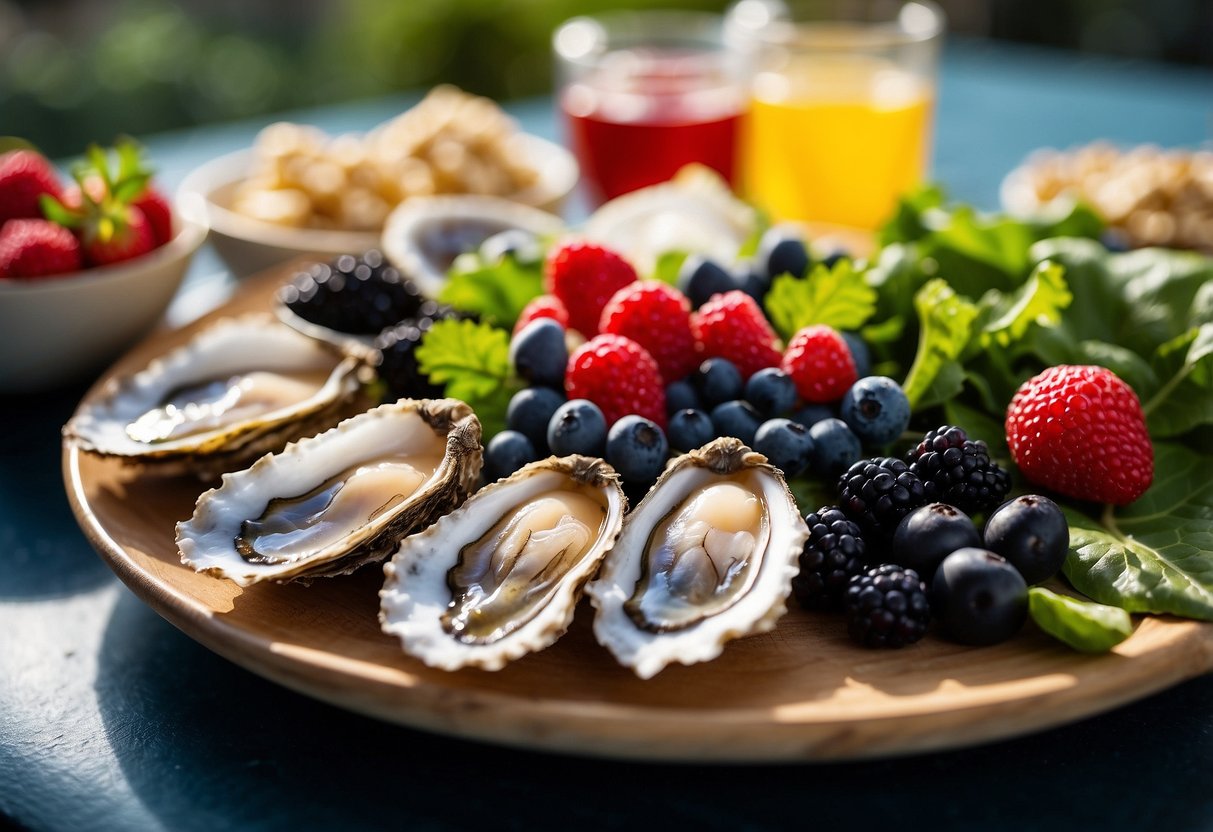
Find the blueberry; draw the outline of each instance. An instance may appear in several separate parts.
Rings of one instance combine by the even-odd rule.
[[[507,256],[511,256],[519,263],[536,263],[542,258],[542,251],[537,236],[523,229],[510,229],[490,236],[480,245],[479,253],[482,260],[490,264],[497,264]]]
[[[1027,584],[1017,570],[1001,556],[981,548],[962,548],[948,555],[939,565],[932,583],[931,602],[932,610],[952,639],[965,644],[988,645],[1003,641],[1016,633],[1025,621],[1028,610]]]
[[[661,428],[652,421],[637,415],[629,415],[621,418],[610,428],[606,445],[606,459],[616,470],[625,482],[640,484],[652,483],[662,471],[669,452],[667,439]]]
[[[810,459],[811,469],[828,478],[838,477],[860,458],[862,451],[861,442],[842,420],[830,417],[817,422],[810,427],[809,434],[814,443]]]
[[[678,411],[670,416],[667,433],[670,444],[679,451],[688,451],[699,448],[715,438],[715,429],[709,415],[700,409],[687,408]]]
[[[708,301],[713,295],[726,292],[737,288],[737,281],[727,270],[715,262],[698,255],[690,255],[682,264],[676,282],[677,287],[688,299],[694,308],[698,308]]]
[[[761,415],[747,402],[740,400],[731,400],[716,406],[711,412],[711,420],[717,435],[735,437],[747,445],[752,447],[755,439],[755,435],[762,421]]]
[[[970,517],[955,507],[936,502],[915,509],[900,522],[893,537],[892,550],[892,561],[915,570],[925,579],[929,581],[942,560],[957,549],[981,547],[981,539]]]
[[[760,240],[756,256],[756,261],[771,279],[785,273],[798,278],[806,277],[810,263],[809,253],[802,237],[792,228],[776,226],[767,230]]]
[[[795,384],[790,377],[778,368],[765,368],[754,373],[744,385],[744,397],[764,416],[775,416],[790,410],[795,403],[797,394]]]
[[[735,288],[739,289],[751,297],[761,306],[771,286],[771,278],[760,266],[747,262],[742,264],[735,270],[734,275]]]
[[[566,402],[557,409],[548,425],[547,442],[552,453],[558,456],[581,454],[589,456],[602,456],[607,436],[607,425],[601,410],[593,403],[584,399],[575,399]]]
[[[787,419],[778,418],[768,420],[760,425],[755,435],[753,446],[755,450],[767,457],[771,464],[782,470],[786,477],[790,478],[798,476],[808,468],[813,445],[809,430],[799,423]]]
[[[985,546],[1008,560],[1021,574],[1028,584],[1040,583],[1059,572],[1068,550],[1069,540],[1068,524],[1063,512],[1052,500],[1040,495],[1024,495],[1001,505],[988,518],[984,532]]]
[[[539,455],[531,441],[522,433],[512,430],[504,430],[495,435],[485,448],[484,461],[484,472],[486,481],[491,482],[510,475],[528,463],[538,459]]]
[[[704,405],[710,408],[725,402],[740,398],[743,391],[743,380],[740,372],[734,364],[726,359],[717,357],[705,360],[693,375],[692,380]]]
[[[509,357],[519,376],[531,384],[559,388],[563,387],[568,358],[564,329],[556,321],[549,318],[539,318],[529,323],[513,337],[510,344]]]
[[[547,433],[549,424],[554,413],[565,401],[564,395],[548,387],[529,387],[518,392],[511,399],[508,406],[506,418],[507,429],[521,433],[528,438],[538,452],[546,452],[548,448]]]
[[[852,356],[856,368],[857,378],[863,378],[870,375],[872,366],[870,350],[860,335],[853,332],[842,332],[841,334]]]
[[[850,254],[844,249],[834,249],[828,254],[821,258],[819,262],[828,269],[833,269],[841,260],[850,258]]]
[[[701,408],[700,398],[689,378],[670,383],[665,389],[665,396],[667,413],[673,413],[686,409],[697,409]]]
[[[808,404],[798,410],[790,416],[792,420],[810,428],[817,423],[827,419],[834,418],[836,415],[832,408],[823,404]]]
[[[882,376],[870,376],[858,380],[842,398],[840,413],[842,418],[863,443],[873,446],[881,446],[889,444],[903,433],[908,425],[910,417],[910,405],[904,392],[892,379]]]

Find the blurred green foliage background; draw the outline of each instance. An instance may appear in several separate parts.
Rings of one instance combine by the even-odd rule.
[[[428,86],[443,80],[502,100],[547,92],[551,84],[550,33],[565,18],[617,8],[694,8],[723,11],[726,0],[270,0],[0,0],[0,134],[26,136],[54,156],[73,155],[91,140],[108,141],[120,133],[141,134]],[[1213,18],[1208,0],[942,0],[954,31],[1130,55],[1213,64]]]

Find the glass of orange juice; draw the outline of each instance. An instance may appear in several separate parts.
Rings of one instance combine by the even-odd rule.
[[[892,213],[899,195],[924,179],[929,162],[939,51],[944,25],[943,13],[929,0],[912,2],[868,0],[741,0],[729,10],[726,27],[730,45],[746,56],[752,76],[750,109],[743,131],[742,178],[746,195],[775,219],[875,228]]]

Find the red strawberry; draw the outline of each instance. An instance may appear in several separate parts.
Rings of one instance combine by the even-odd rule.
[[[644,347],[656,360],[664,381],[669,382],[687,377],[700,361],[697,341],[691,329],[689,301],[676,289],[657,280],[632,283],[617,291],[604,308],[599,325],[600,332],[626,336]]]
[[[44,157],[32,150],[14,150],[0,156],[0,226],[10,219],[43,217],[39,198],[44,194],[59,198],[63,192],[54,169]]]
[[[857,372],[853,358],[845,341],[837,331],[825,325],[815,325],[801,329],[790,341],[781,363],[782,370],[793,379],[801,399],[813,403],[827,403],[839,400],[857,380]]]
[[[545,265],[545,290],[562,301],[569,314],[569,324],[588,338],[596,336],[603,307],[617,290],[637,280],[636,272],[631,265],[617,254],[600,246],[584,242],[570,242],[555,247],[548,255]]]
[[[4,224],[0,232],[0,277],[28,278],[67,274],[82,269],[81,248],[79,242],[69,230],[52,222],[40,219],[13,219]]]
[[[626,415],[635,414],[648,418],[664,428],[666,423],[664,386],[656,361],[643,347],[625,336],[602,333],[581,346],[570,356],[565,382],[568,399],[582,398],[590,400],[602,410],[608,426]]]
[[[170,203],[164,195],[152,186],[148,185],[141,195],[134,199],[130,204],[142,211],[151,226],[156,246],[164,245],[172,239],[173,231],[172,211]]]
[[[1127,505],[1145,493],[1153,478],[1153,450],[1138,397],[1128,385],[1108,369],[1096,366],[1061,365],[1046,370],[1021,385],[1008,407],[1005,426],[1012,458],[1029,481],[1078,499]]]
[[[98,266],[122,262],[147,253],[156,247],[156,241],[151,224],[139,208],[129,205],[121,212],[115,212],[83,232],[82,239],[87,260],[91,265]]]
[[[529,323],[540,318],[550,318],[555,320],[563,327],[567,329],[569,325],[569,314],[563,303],[556,296],[544,294],[532,299],[524,308],[513,328],[513,334],[517,334]]]
[[[711,297],[691,318],[693,331],[702,345],[703,357],[723,357],[735,364],[745,380],[760,369],[780,366],[781,356],[778,339],[764,315],[753,298],[738,289]]]

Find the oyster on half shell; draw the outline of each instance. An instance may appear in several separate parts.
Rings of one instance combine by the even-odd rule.
[[[507,478],[483,488],[458,509],[421,534],[405,539],[385,567],[386,581],[382,591],[380,619],[383,631],[399,637],[405,650],[431,666],[452,670],[469,666],[498,671],[509,661],[548,646],[568,629],[585,581],[593,575],[620,531],[626,501],[614,469],[598,458],[574,456],[532,462]]]
[[[281,449],[289,440],[332,426],[345,417],[365,408],[359,376],[369,372],[368,357],[316,342],[263,314],[220,321],[135,374],[110,380],[98,398],[81,409],[65,426],[64,435],[88,452],[152,466],[160,473],[192,472],[204,476],[240,467],[267,452]]]
[[[466,403],[452,399],[404,400],[381,406],[344,421],[324,433],[292,443],[279,453],[264,456],[248,469],[225,475],[220,486],[199,496],[193,517],[177,525],[176,539],[182,562],[198,571],[230,579],[243,586],[265,580],[285,581],[345,574],[388,555],[403,537],[419,530],[463,502],[479,475],[482,457],[480,424]]]
[[[597,611],[593,628],[598,641],[641,678],[650,678],[673,661],[688,665],[717,658],[728,640],[771,629],[786,610],[785,602],[808,531],[781,473],[735,438],[722,438],[676,459],[626,519],[620,536],[598,575],[586,590]]]

